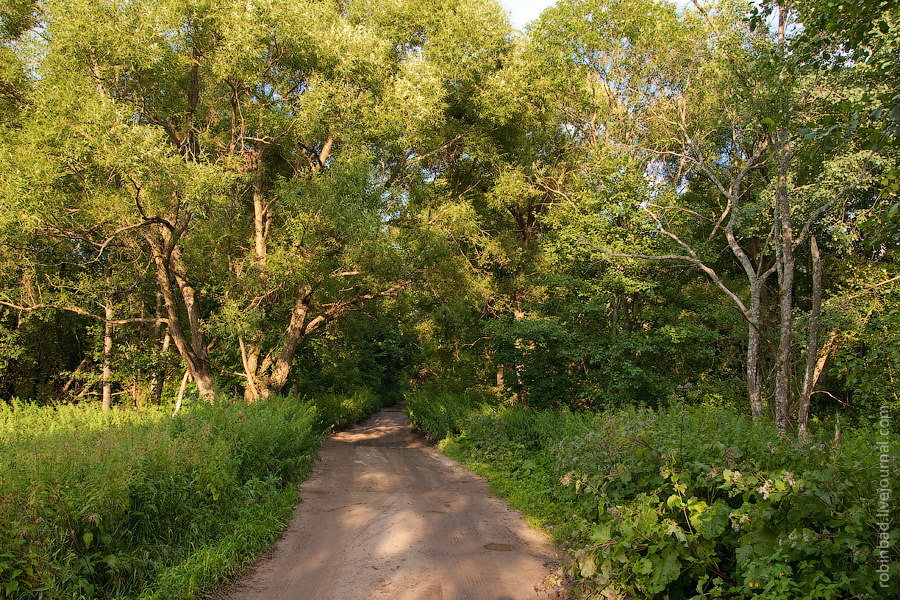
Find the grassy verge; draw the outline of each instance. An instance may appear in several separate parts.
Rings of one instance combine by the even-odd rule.
[[[442,396],[421,395],[410,400],[410,412],[418,412],[422,430],[447,430],[439,448],[489,479],[494,490],[568,546],[572,557],[565,570],[585,597],[688,598],[765,598],[769,600],[897,597],[900,587],[896,502],[884,502],[900,482],[897,435],[886,436],[887,447],[872,446],[878,436],[871,430],[844,432],[839,443],[833,441],[833,431],[820,431],[806,444],[783,438],[772,428],[719,408],[673,405],[659,412],[627,408],[612,413],[590,414],[478,405],[446,427]]]
[[[326,431],[351,424],[380,408],[377,398],[368,391],[353,391],[345,395],[325,394],[321,401],[279,397],[248,406],[241,402],[194,405],[174,418],[160,411],[114,411],[102,414],[94,407],[37,408],[19,403],[0,405],[0,598],[102,599],[111,598],[194,598],[237,571],[271,543],[288,522],[296,496],[296,485],[311,469],[314,452]]]

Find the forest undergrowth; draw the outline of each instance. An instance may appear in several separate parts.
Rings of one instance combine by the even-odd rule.
[[[582,598],[763,598],[767,600],[896,598],[900,592],[900,563],[896,554],[898,510],[890,495],[900,482],[900,466],[897,462],[898,435],[869,426],[842,432],[837,442],[833,426],[816,428],[805,442],[783,436],[770,422],[759,423],[730,409],[676,399],[657,409],[627,406],[595,413],[548,409],[540,410],[488,401],[475,394],[455,394],[426,388],[408,395],[407,406],[413,425],[439,442],[439,449],[487,478],[493,490],[547,530],[568,549],[569,557],[562,571]]]
[[[347,427],[382,408],[378,395],[367,389],[351,389],[340,392],[324,392],[312,398],[277,397],[248,405],[243,402],[194,403],[174,417],[162,409],[97,411],[95,406],[39,407],[17,402],[0,405],[0,598],[93,599],[124,598],[157,599],[196,598],[237,573],[273,542],[290,519],[297,496],[297,484],[309,474],[316,448],[327,431]]]

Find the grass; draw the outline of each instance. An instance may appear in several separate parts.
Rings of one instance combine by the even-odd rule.
[[[160,410],[115,410],[105,413],[92,406],[37,407],[18,402],[0,404],[0,597],[21,599],[196,598],[235,573],[269,545],[289,521],[299,481],[310,473],[315,449],[327,431],[348,426],[381,408],[377,397],[367,390],[352,390],[346,394],[324,393],[321,399],[277,398],[253,404],[222,400],[213,405],[196,403],[174,418]]]

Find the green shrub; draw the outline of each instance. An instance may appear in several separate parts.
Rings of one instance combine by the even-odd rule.
[[[352,388],[345,391],[330,390],[316,393],[309,402],[314,407],[316,415],[316,425],[319,430],[325,432],[345,430],[383,408],[382,399],[369,388]]]
[[[474,392],[456,393],[451,391],[441,390],[434,387],[428,387],[406,394],[406,410],[410,418],[411,425],[424,433],[437,439],[460,433],[460,425],[462,420],[469,416],[476,408],[485,404],[485,400]]]
[[[663,413],[635,410],[598,415],[586,434],[566,437],[555,449],[554,460],[561,483],[558,494],[577,507],[582,545],[570,572],[583,580],[587,588],[604,593],[626,593],[649,598],[681,595],[698,598],[726,595],[748,597],[761,593],[768,600],[874,597],[885,591],[879,585],[875,552],[878,547],[879,494],[871,479],[880,457],[872,445],[870,432],[846,436],[836,445],[824,437],[800,444],[779,435],[775,428],[726,411],[675,405]],[[900,570],[892,573],[894,594],[900,589]],[[896,487],[900,473],[895,463],[889,479]]]
[[[896,433],[883,437],[870,429],[844,433],[837,444],[830,429],[817,432],[804,444],[781,436],[775,428],[722,408],[674,404],[665,410],[629,409],[592,415],[511,407],[495,408],[476,407],[467,417],[455,417],[456,430],[442,448],[489,478],[492,488],[529,514],[552,526],[557,536],[568,544],[574,556],[566,571],[589,597],[683,598],[762,597],[771,600],[896,597],[900,589],[900,569],[896,504],[891,494],[900,482]],[[420,396],[415,409],[422,415],[437,412],[444,401]]]

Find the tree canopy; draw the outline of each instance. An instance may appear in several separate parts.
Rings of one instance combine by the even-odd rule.
[[[804,434],[809,420],[839,413],[862,419],[882,404],[900,410],[895,377],[900,377],[896,240],[898,179],[897,11],[889,2],[698,2],[681,9],[663,0],[562,0],[518,34],[496,2],[356,0],[344,1],[0,0],[0,393],[41,402],[164,403],[180,388],[212,401],[219,393],[254,400],[315,385],[361,384],[388,390],[436,379],[452,386],[477,387],[524,405],[586,408],[662,402],[687,384],[704,389],[708,398]]]

